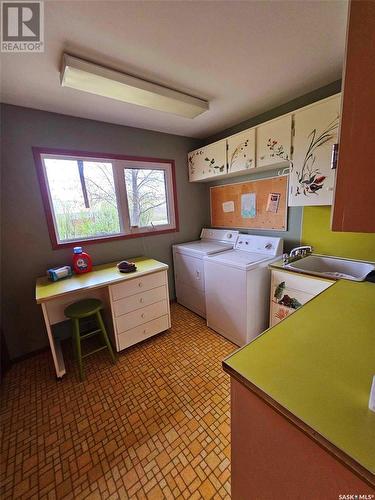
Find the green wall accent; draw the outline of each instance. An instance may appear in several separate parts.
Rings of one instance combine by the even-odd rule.
[[[301,240],[303,244],[311,244],[314,248],[314,252],[324,254],[342,257],[364,260],[375,261],[375,233],[334,232],[330,229],[331,221],[331,206],[320,206],[318,207],[305,207],[303,212],[302,229],[302,236]]]

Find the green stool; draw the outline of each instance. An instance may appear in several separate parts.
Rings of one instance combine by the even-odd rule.
[[[115,363],[116,359],[104,325],[100,310],[104,307],[101,301],[97,299],[85,299],[74,303],[67,307],[64,312],[65,316],[73,320],[73,340],[75,347],[78,363],[80,380],[82,381],[84,377],[83,372],[83,358],[102,350],[108,349],[113,362]],[[81,352],[81,341],[99,334],[102,336],[103,341],[105,345],[102,346],[84,355]],[[90,317],[95,316],[99,328],[90,332],[81,335],[80,331],[79,320]]]

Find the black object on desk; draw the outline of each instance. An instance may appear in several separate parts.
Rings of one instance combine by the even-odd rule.
[[[135,272],[137,269],[135,263],[124,260],[117,264],[117,266],[120,272],[124,273],[128,273]]]

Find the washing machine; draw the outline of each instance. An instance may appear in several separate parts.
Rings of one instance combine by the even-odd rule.
[[[240,234],[233,249],[217,255],[205,256],[204,262],[206,311],[208,326],[234,343],[239,346],[245,345],[265,330],[268,326],[269,315],[270,271],[268,267],[271,262],[279,259],[283,250],[283,242],[281,238]]]
[[[203,228],[200,236],[200,240],[173,245],[174,274],[176,290],[177,302],[181,304],[203,317],[206,317],[205,292],[205,280],[203,260],[205,256],[217,254],[233,249],[239,235],[239,231]]]

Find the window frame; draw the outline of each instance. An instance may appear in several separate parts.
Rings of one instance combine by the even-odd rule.
[[[51,148],[32,147],[33,156],[36,168],[49,235],[53,249],[69,248],[81,245],[88,245],[105,242],[178,232],[179,228],[175,166],[174,160],[149,157],[143,157],[115,154]],[[69,159],[88,159],[94,161],[111,161],[113,165],[113,170],[115,189],[118,207],[121,233],[117,233],[113,235],[84,238],[60,242],[55,222],[55,216],[43,159],[49,156],[54,158]],[[171,221],[168,225],[149,227],[131,227],[130,222],[130,216],[125,179],[125,168],[159,169],[165,171],[165,180],[168,215]]]

